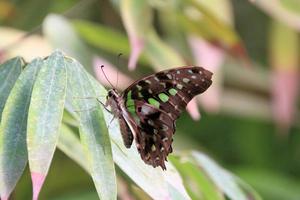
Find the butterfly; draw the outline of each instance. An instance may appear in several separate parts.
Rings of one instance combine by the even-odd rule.
[[[142,160],[146,163],[155,167],[159,166],[164,170],[166,169],[165,162],[167,159],[168,154],[172,152],[172,145],[173,139],[172,137],[175,132],[175,122],[185,108],[189,101],[195,96],[207,90],[212,83],[212,73],[202,67],[190,66],[186,66],[162,71],[145,77],[136,81],[127,88],[123,93],[119,93],[116,89],[109,89],[107,96],[106,107],[110,106],[112,112],[119,122],[124,145],[130,149],[134,139]]]

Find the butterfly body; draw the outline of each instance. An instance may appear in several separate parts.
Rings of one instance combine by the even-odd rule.
[[[138,80],[131,85],[120,95],[115,89],[111,89],[108,93],[106,105],[110,106],[116,118],[118,118],[124,143],[129,149],[134,139],[135,140],[137,148],[144,162],[155,167],[160,166],[166,170],[165,164],[168,154],[172,152],[172,137],[175,132],[175,121],[180,115],[185,108],[187,104],[194,96],[203,92],[211,85],[211,81],[212,73],[202,67],[188,66],[162,71]]]

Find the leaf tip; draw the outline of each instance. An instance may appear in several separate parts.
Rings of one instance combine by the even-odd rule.
[[[188,112],[192,118],[192,119],[196,121],[200,119],[201,117],[197,104],[196,100],[194,98],[192,101],[188,103],[187,108],[186,108]]]
[[[33,198],[31,199],[35,200],[38,200],[38,197],[46,176],[43,174],[36,172],[32,172],[31,175],[33,190]]]
[[[3,200],[9,200],[9,195],[5,195],[3,196],[1,195],[0,199]]]
[[[132,50],[129,60],[128,67],[130,71],[131,69],[131,71],[135,69],[137,64],[138,59],[140,55],[144,48],[144,41],[137,38],[132,38],[131,41],[131,46]]]

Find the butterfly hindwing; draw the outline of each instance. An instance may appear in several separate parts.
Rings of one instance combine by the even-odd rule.
[[[160,166],[165,169],[164,161],[169,153],[172,151],[172,136],[175,131],[175,121],[180,115],[185,108],[188,102],[195,96],[205,91],[212,83],[211,79],[212,73],[201,67],[189,66],[191,67],[184,67],[167,70],[148,76],[135,82],[125,90],[122,96],[124,100],[127,109],[134,120],[137,128],[136,133],[136,143],[142,158],[145,162],[155,167]]]
[[[165,169],[164,161],[167,159],[167,155],[172,152],[172,146],[171,148],[172,139],[175,129],[174,120],[164,111],[149,104],[147,104],[142,101],[136,101],[136,105],[137,115],[139,116],[140,122],[139,122],[137,138],[136,138],[138,146],[138,150],[141,155],[142,159],[147,163],[155,167],[160,166]]]

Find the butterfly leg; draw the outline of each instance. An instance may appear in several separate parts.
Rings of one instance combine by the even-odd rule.
[[[102,105],[105,110],[111,114],[113,114],[108,108],[107,110],[107,106],[101,101],[97,98],[96,100]]]

